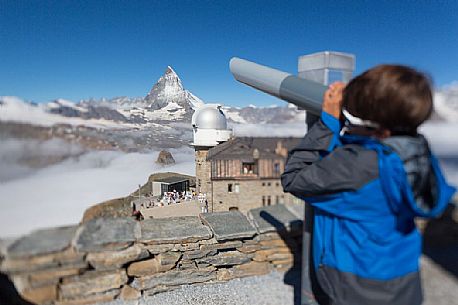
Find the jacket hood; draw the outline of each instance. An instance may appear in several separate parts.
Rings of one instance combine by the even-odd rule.
[[[445,180],[440,169],[437,159],[432,155],[427,141],[422,134],[415,136],[394,136],[383,140],[382,143],[391,148],[396,154],[402,162],[401,165],[405,174],[400,173],[399,187],[403,187],[402,191],[404,199],[409,203],[411,209],[417,216],[428,217],[433,217],[441,213],[448,203],[455,191]],[[391,159],[391,165],[397,167]]]

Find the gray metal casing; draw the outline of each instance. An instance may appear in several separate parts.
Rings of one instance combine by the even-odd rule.
[[[230,62],[230,69],[236,80],[257,89],[286,101],[290,102],[315,114],[319,115],[321,111],[323,94],[326,90],[326,86],[310,80],[300,78],[291,74],[239,58],[232,58]]]
[[[322,84],[327,85],[337,80],[347,82],[351,79],[355,66],[355,56],[351,54],[339,52],[325,51],[312,54],[300,56],[298,59],[298,73],[299,77],[317,82]],[[332,74],[335,73],[340,73],[338,79],[333,79]]]

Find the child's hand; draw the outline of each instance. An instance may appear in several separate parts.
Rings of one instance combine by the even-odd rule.
[[[342,97],[343,89],[345,88],[345,84],[342,82],[336,82],[331,84],[327,90],[324,95],[323,104],[322,110],[327,113],[333,116],[337,119],[340,119],[341,114],[342,102]]]

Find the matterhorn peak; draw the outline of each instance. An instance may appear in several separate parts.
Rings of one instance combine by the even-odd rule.
[[[145,100],[150,103],[149,108],[153,110],[161,109],[173,103],[185,109],[194,109],[204,103],[186,90],[184,88],[180,78],[171,66],[167,66],[165,73],[162,75],[145,98]]]
[[[171,66],[167,66],[167,68],[165,72],[165,74],[173,74],[177,76],[178,78],[178,76],[174,70]]]
[[[176,95],[181,93],[184,89],[180,79],[176,73],[171,66],[168,66],[165,72],[159,79],[157,82],[152,88],[149,93],[146,97],[147,100],[153,100],[159,97],[168,98],[172,98]]]

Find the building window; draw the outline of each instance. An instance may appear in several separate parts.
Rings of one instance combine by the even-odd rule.
[[[238,211],[238,207],[229,207],[229,211]]]
[[[262,206],[265,206],[266,204],[266,200],[265,196],[262,196]]]
[[[264,183],[263,181],[262,186],[265,186],[265,182]]]
[[[276,176],[280,174],[280,164],[279,162],[275,162],[274,165],[274,173]]]
[[[279,187],[280,185],[280,183],[278,182],[276,182],[276,186]]]
[[[267,196],[267,205],[270,206],[271,204],[271,196]]]
[[[235,183],[234,185],[234,189],[235,193],[239,193],[240,191],[240,187],[239,183]]]
[[[219,201],[219,204],[223,204],[223,202],[221,201]]]
[[[254,162],[243,162],[242,165],[242,174],[257,174],[257,170],[256,165]]]
[[[271,186],[271,183],[269,182],[268,181],[267,186]]]
[[[228,185],[228,192],[231,193],[232,193],[233,189],[233,187],[232,189],[233,185],[234,184],[230,183]]]

